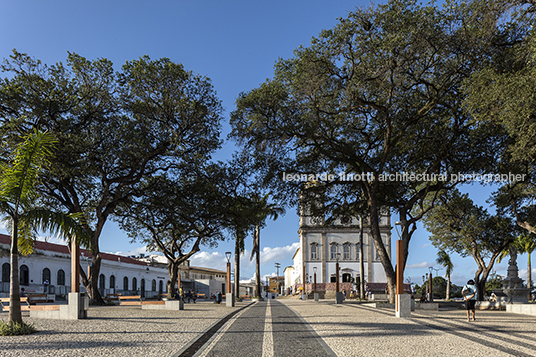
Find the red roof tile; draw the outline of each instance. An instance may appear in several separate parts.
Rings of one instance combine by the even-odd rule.
[[[67,245],[63,245],[51,243],[40,241],[35,241],[35,249],[44,251],[60,253],[66,254],[70,254]],[[119,259],[123,263],[147,266],[148,264],[135,259],[124,256],[101,252],[102,259],[110,261],[119,261]],[[11,237],[4,234],[0,234],[0,244],[11,244]],[[92,256],[91,252],[85,249],[80,249],[81,253],[83,253],[85,257],[91,258]]]

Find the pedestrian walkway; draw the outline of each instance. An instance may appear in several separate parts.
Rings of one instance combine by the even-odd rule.
[[[315,357],[336,356],[296,313],[280,302],[275,300],[269,300],[254,304],[246,308],[234,317],[219,331],[213,335],[210,341],[197,351],[196,356],[210,357],[223,356],[247,356],[255,357],[292,356],[298,353],[301,355]],[[178,354],[178,356],[186,356],[186,354]]]
[[[287,305],[299,313],[333,351],[339,356],[460,356],[536,356],[536,326],[534,317],[507,313],[503,311],[477,311],[475,322],[467,322],[465,310],[425,311],[412,312],[412,317],[407,319],[394,317],[394,311],[386,309],[378,309],[349,301],[339,305],[329,301],[316,302],[312,301],[281,300]]]
[[[352,301],[337,305],[332,301],[315,302],[310,300],[282,299],[255,303],[241,302],[233,308],[208,302],[197,302],[180,311],[143,310],[139,307],[122,306],[90,307],[87,320],[63,320],[24,318],[25,322],[34,323],[39,333],[23,336],[5,336],[0,338],[0,356],[126,356],[247,356],[373,356],[460,356],[536,356],[536,322],[534,317],[498,311],[477,311],[476,322],[467,322],[465,310],[415,311],[409,319],[396,318],[392,310],[374,308]],[[8,313],[0,312],[0,319],[6,320]]]

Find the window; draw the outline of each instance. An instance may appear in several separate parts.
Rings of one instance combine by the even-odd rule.
[[[57,273],[57,285],[61,285],[64,286],[65,284],[65,273],[61,268]]]
[[[109,281],[109,288],[111,289],[115,289],[116,286],[115,281],[115,276],[113,275],[111,275]]]
[[[10,264],[8,263],[4,263],[2,266],[2,282],[10,283]]]
[[[319,259],[317,257],[317,244],[312,244],[311,247],[311,260],[315,260]]]
[[[331,258],[331,260],[335,260],[337,259],[337,255],[338,251],[337,246],[336,244],[332,244],[330,248]]]
[[[346,260],[350,260],[350,245],[349,243],[345,243],[343,247],[343,259]]]
[[[138,279],[134,278],[132,280],[132,290],[135,290],[133,291],[137,290],[137,280]]]
[[[159,294],[163,294],[164,290],[163,289],[163,282],[161,279],[159,282]]]
[[[99,288],[101,295],[104,295],[105,285],[105,276],[102,274],[100,274],[99,279]]]
[[[156,292],[156,281],[154,278],[152,281],[152,287],[151,291]]]
[[[48,268],[44,268],[42,272],[42,282],[44,285],[45,281],[48,281],[49,285],[51,282],[51,274],[49,269]]]
[[[145,279],[141,279],[140,283],[141,287],[141,297],[144,298],[145,298]]]
[[[22,265],[21,267],[20,265],[19,271],[20,285],[23,285],[28,286],[29,284],[29,270],[27,266],[26,265]]]
[[[124,277],[123,282],[123,290],[127,291],[128,289],[128,277]]]
[[[356,245],[356,260],[359,261],[360,253],[360,245],[358,242]]]

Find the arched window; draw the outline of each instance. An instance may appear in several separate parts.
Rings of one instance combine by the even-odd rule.
[[[134,277],[132,280],[132,290],[136,291],[137,289],[137,279]]]
[[[317,245],[318,244],[315,243],[311,244],[311,260],[316,260],[318,259],[317,250]]]
[[[338,252],[337,253],[338,248],[337,250],[337,246],[336,244],[332,244],[330,248],[331,261],[332,260],[336,260],[337,258],[337,254]]]
[[[57,285],[65,286],[65,273],[61,268],[57,273]]]
[[[125,290],[125,291],[129,290],[128,287],[128,277],[124,277],[123,282],[123,290]]]
[[[355,260],[359,261],[360,253],[360,245],[358,242],[356,245],[356,258]]]
[[[163,289],[163,282],[161,279],[159,282],[159,294],[163,294],[164,290]]]
[[[104,296],[105,284],[105,276],[102,274],[100,274],[99,279],[99,290],[102,296],[103,294]]]
[[[140,284],[141,293],[141,297],[144,298],[145,296],[145,279],[141,279]]]
[[[21,267],[20,265],[19,271],[20,285],[23,285],[28,286],[29,284],[29,270],[27,266],[26,265],[22,265]]]
[[[110,289],[114,289],[116,288],[115,283],[115,276],[113,275],[111,275],[109,281],[109,287]]]
[[[152,281],[152,291],[155,292],[156,292],[156,281],[154,278]]]
[[[51,274],[49,269],[48,268],[44,268],[42,272],[42,282],[44,285],[45,281],[48,281],[49,284],[51,284]]]
[[[351,259],[350,254],[350,245],[351,244],[347,243],[343,245],[343,260],[349,260]]]
[[[2,282],[9,283],[10,281],[10,264],[8,263],[4,263],[2,266]]]

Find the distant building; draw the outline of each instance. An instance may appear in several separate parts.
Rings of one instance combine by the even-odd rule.
[[[281,294],[284,287],[284,283],[285,277],[283,276],[276,277],[278,276],[274,277],[270,277],[269,280],[269,292],[272,293]]]

